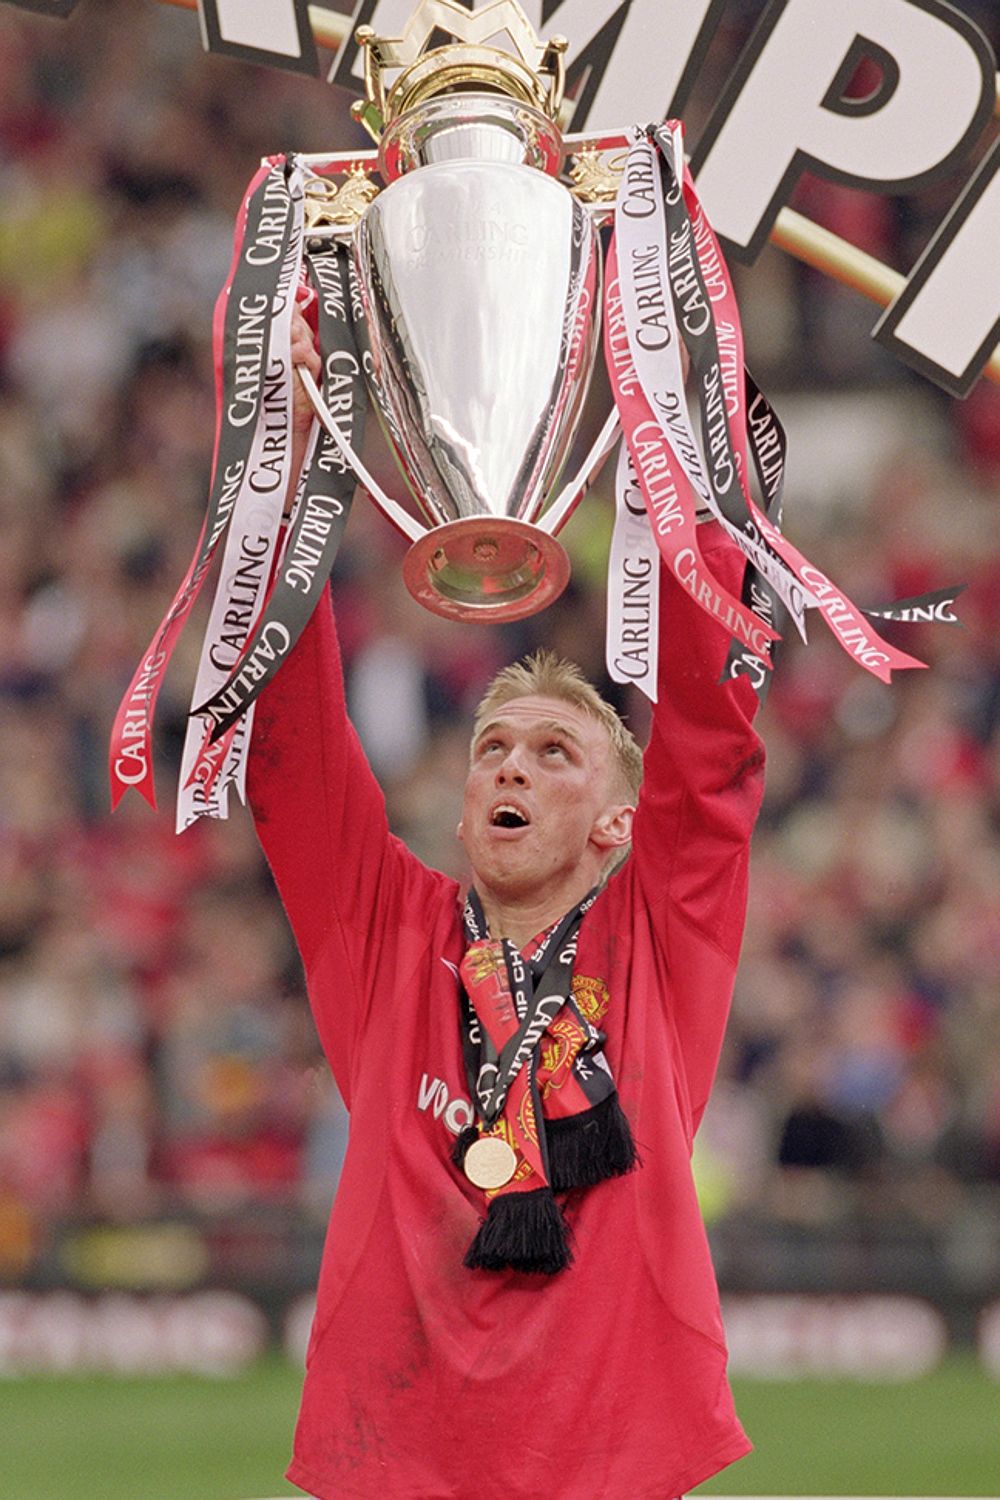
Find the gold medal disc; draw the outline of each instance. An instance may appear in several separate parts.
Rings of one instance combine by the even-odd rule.
[[[475,1186],[484,1190],[492,1190],[502,1187],[512,1179],[517,1167],[517,1155],[511,1146],[499,1136],[483,1136],[474,1142],[465,1153],[463,1169],[469,1181]]]

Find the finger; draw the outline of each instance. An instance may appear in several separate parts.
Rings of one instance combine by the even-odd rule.
[[[293,347],[297,345],[305,346],[314,344],[314,334],[300,311],[297,307],[293,309],[291,321],[291,336]]]
[[[291,356],[293,365],[305,366],[313,376],[314,379],[318,379],[321,371],[321,361],[320,356],[311,340],[297,343],[293,341],[291,348]]]
[[[314,379],[318,379],[321,371],[321,360],[312,332],[299,312],[295,310],[292,317],[291,334],[291,356],[293,365],[303,365],[310,371]]]

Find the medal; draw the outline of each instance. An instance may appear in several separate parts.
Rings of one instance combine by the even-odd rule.
[[[463,1170],[468,1179],[474,1186],[486,1191],[500,1188],[510,1181],[517,1169],[517,1155],[507,1141],[498,1136],[481,1136],[466,1151],[463,1163]]]

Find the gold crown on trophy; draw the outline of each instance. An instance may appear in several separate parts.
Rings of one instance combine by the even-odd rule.
[[[540,111],[556,121],[564,98],[566,38],[558,35],[542,42],[516,0],[494,0],[473,13],[455,0],[420,0],[400,38],[380,38],[369,25],[357,28],[356,39],[364,51],[366,99],[356,102],[352,112],[378,142],[385,127],[417,104],[440,94],[476,91],[500,92]],[[511,50],[486,43],[505,32]],[[444,45],[429,45],[441,33],[454,39]],[[401,70],[387,88],[386,71]]]

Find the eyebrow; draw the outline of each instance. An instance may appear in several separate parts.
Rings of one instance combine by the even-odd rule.
[[[555,719],[545,719],[532,724],[532,729],[542,733],[555,734],[569,741],[581,750],[585,748],[582,738],[575,730]],[[491,733],[500,730],[511,731],[514,726],[514,721],[503,719],[496,719],[485,725],[476,737],[475,742],[477,746]]]

